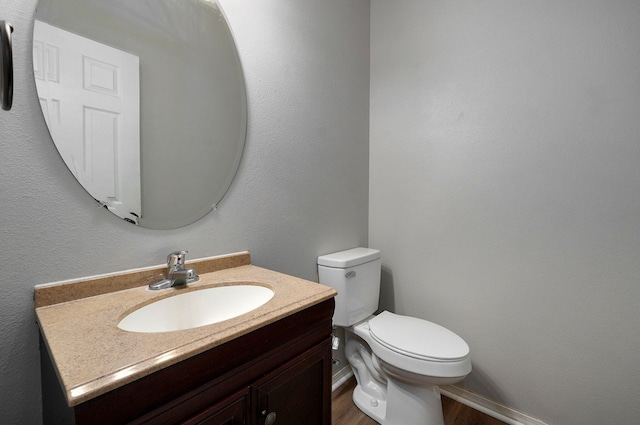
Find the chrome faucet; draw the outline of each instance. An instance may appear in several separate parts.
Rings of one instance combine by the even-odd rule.
[[[186,284],[198,281],[199,277],[194,269],[185,269],[185,258],[188,251],[176,251],[169,254],[167,258],[168,272],[168,277],[158,282],[153,283],[149,285],[149,289],[156,290],[186,285]]]

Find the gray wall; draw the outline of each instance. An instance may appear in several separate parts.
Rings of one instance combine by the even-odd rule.
[[[307,2],[276,0],[267,3],[227,0],[221,2],[236,38],[246,77],[249,108],[249,124],[246,150],[236,179],[217,211],[185,228],[168,231],[135,228],[95,205],[66,168],[52,145],[39,109],[31,69],[31,18],[37,2],[33,0],[1,0],[0,17],[14,23],[15,87],[14,108],[9,112],[0,111],[0,255],[3,259],[0,278],[0,424],[37,424],[41,422],[38,340],[32,301],[33,286],[37,284],[163,263],[167,253],[178,248],[189,249],[191,259],[249,249],[255,264],[304,278],[316,280],[315,260],[318,255],[367,243],[368,183],[369,4],[367,0]]]
[[[371,1],[370,245],[383,250],[385,304],[396,311],[433,320],[459,333],[470,345],[474,370],[462,385],[494,400],[555,425],[638,424],[640,330],[638,311],[640,303],[640,53],[640,1],[617,1],[405,0],[399,2]]]

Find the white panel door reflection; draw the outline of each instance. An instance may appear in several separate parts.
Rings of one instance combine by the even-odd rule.
[[[140,152],[140,110],[139,57],[36,20],[34,30],[34,71],[40,102],[49,130],[64,161],[81,184],[93,197],[122,218],[137,223],[141,213]]]

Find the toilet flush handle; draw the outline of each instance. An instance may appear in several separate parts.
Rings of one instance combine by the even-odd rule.
[[[352,278],[356,276],[356,271],[352,270],[353,271],[348,271],[345,275],[346,278]]]

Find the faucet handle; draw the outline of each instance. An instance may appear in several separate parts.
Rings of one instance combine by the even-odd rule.
[[[167,264],[170,270],[177,270],[183,268],[185,263],[186,255],[189,251],[176,251],[169,254],[167,258]]]

